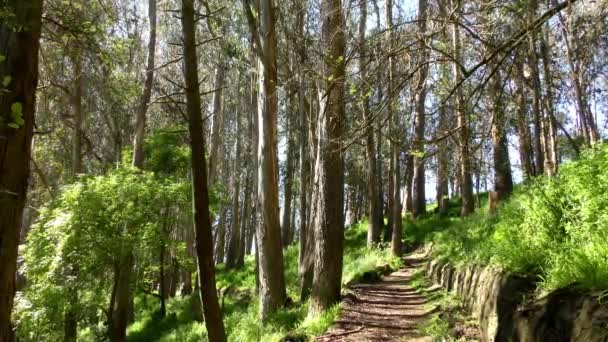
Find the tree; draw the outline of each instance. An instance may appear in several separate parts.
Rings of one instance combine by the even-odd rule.
[[[389,177],[392,179],[392,191],[388,194],[392,200],[389,205],[389,211],[391,219],[391,248],[394,255],[401,256],[401,230],[402,226],[401,211],[401,200],[400,191],[401,193],[400,170],[401,140],[399,119],[395,110],[395,104],[398,100],[400,91],[395,85],[395,77],[396,71],[395,66],[395,62],[391,54],[388,58],[388,71],[389,75],[388,84],[388,89],[389,96],[388,101],[388,112],[391,130],[391,168]],[[389,47],[392,47],[395,38],[394,34],[392,10],[393,4],[392,0],[386,0],[386,19],[388,35]],[[424,182],[424,175],[419,175],[420,176]]]
[[[340,0],[321,0],[321,19],[322,17],[321,40],[323,52],[323,79],[319,97],[321,102],[318,123],[318,145],[315,169],[316,212],[313,218],[315,248],[314,257],[314,278],[312,290],[310,313],[315,314],[327,309],[338,301],[340,297],[343,258],[344,220],[343,216],[344,198],[342,146],[342,135],[344,116],[345,48],[344,21]]]
[[[31,150],[35,113],[35,95],[38,79],[38,56],[42,11],[42,0],[27,1],[10,1],[4,4],[0,19],[0,76],[4,80],[0,94],[0,164],[0,266],[0,328],[0,340],[9,342],[14,340],[14,332],[11,323],[11,314],[15,289],[15,278],[16,264],[23,210],[25,205],[30,167]]]
[[[209,196],[207,180],[207,174],[205,155],[205,143],[203,134],[202,117],[199,92],[198,66],[196,48],[194,9],[193,0],[182,0],[181,18],[183,35],[184,59],[184,75],[186,90],[186,99],[188,118],[188,128],[190,136],[193,194],[194,225],[198,266],[198,279],[200,286],[200,296],[202,300],[206,326],[210,341],[217,342],[227,341],[218,300],[215,279],[215,272],[213,260],[213,247],[211,229],[211,220],[209,208]]]
[[[261,212],[256,233],[257,245],[259,249],[260,309],[261,318],[266,319],[268,315],[284,305],[286,301],[286,296],[283,261],[283,255],[281,245],[281,228],[279,218],[278,191],[277,115],[278,109],[276,51],[275,11],[271,0],[262,0],[259,4],[259,24],[256,23],[249,0],[245,0],[244,5],[255,44],[260,73],[258,100],[258,176],[257,181],[258,205]]]
[[[368,80],[367,65],[368,61],[366,43],[367,0],[360,0],[359,3],[360,14],[358,31],[359,49],[359,70],[361,79],[360,92],[360,106],[364,121],[366,121],[366,136],[365,140],[366,146],[367,168],[367,198],[369,214],[368,225],[367,245],[370,247],[374,244],[379,242],[383,222],[381,202],[379,200],[379,196],[376,153],[377,153],[374,135],[374,124],[370,112],[369,98],[368,94],[372,91],[367,84]]]

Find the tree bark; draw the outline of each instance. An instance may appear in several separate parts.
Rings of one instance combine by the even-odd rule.
[[[295,158],[296,150],[296,144],[294,134],[295,126],[294,122],[296,117],[291,113],[295,112],[295,101],[292,97],[290,100],[290,108],[288,111],[287,140],[286,162],[286,166],[284,182],[284,205],[281,223],[282,229],[282,244],[284,248],[288,247],[293,240],[293,223],[291,220],[294,179]]]
[[[193,191],[194,227],[199,270],[198,274],[200,285],[200,294],[203,304],[205,323],[210,341],[215,342],[227,341],[218,300],[215,279],[215,272],[213,260],[213,249],[211,229],[211,221],[209,209],[209,199],[203,130],[200,97],[196,48],[194,9],[193,0],[182,0],[182,11],[181,16],[183,35],[184,57],[184,79],[185,77],[189,133],[190,137]]]
[[[415,90],[415,106],[414,149],[417,153],[414,157],[414,163],[413,186],[412,193],[413,197],[412,202],[412,213],[414,217],[418,217],[426,213],[425,172],[425,145],[424,145],[426,121],[425,103],[426,101],[426,89],[425,84],[428,72],[428,53],[427,49],[421,46],[421,51],[418,63],[422,64],[418,73],[418,77]],[[418,0],[418,20],[419,34],[422,38],[426,35],[427,27],[427,9],[428,7],[427,0]]]
[[[343,215],[344,199],[342,141],[342,135],[344,115],[345,47],[344,21],[340,0],[322,0],[320,13],[322,18],[321,35],[324,63],[323,69],[324,85],[321,107],[319,114],[318,141],[315,184],[318,188],[317,211],[314,224],[315,232],[315,249],[314,278],[312,290],[310,312],[314,314],[321,312],[339,301],[340,297],[343,259]]]
[[[241,159],[241,128],[239,115],[237,111],[236,120],[236,130],[235,153],[234,170],[232,174],[232,189],[233,197],[230,236],[226,260],[226,268],[233,268],[237,267],[241,237],[242,235],[240,229],[240,207],[239,209],[240,201],[240,181]]]
[[[524,173],[524,178],[529,179],[535,175],[533,159],[532,158],[532,146],[528,121],[527,96],[527,90],[525,86],[523,62],[522,58],[516,57],[516,67],[515,65],[516,74],[515,81],[517,88],[517,130],[519,138],[519,152],[520,160]]]
[[[366,126],[366,146],[367,168],[367,204],[369,213],[367,239],[367,246],[370,247],[379,242],[383,222],[382,215],[382,208],[378,199],[379,198],[376,154],[377,153],[374,136],[374,122],[370,112],[369,98],[368,93],[372,91],[366,85],[368,81],[367,65],[368,61],[366,43],[367,0],[359,0],[360,15],[359,22],[359,66],[358,66],[362,81],[360,87],[360,103],[361,110]]]
[[[461,212],[461,216],[467,216],[474,212],[474,206],[471,157],[470,152],[470,143],[469,122],[466,105],[464,101],[461,86],[456,91],[455,103],[457,118],[459,144],[460,160],[460,180],[462,203]],[[452,24],[452,41],[454,54],[453,73],[455,80],[455,84],[460,84],[463,76],[459,66],[461,59],[461,48],[460,27],[456,24]],[[453,10],[460,13],[460,0],[451,0]]]
[[[150,31],[149,35],[148,52],[146,72],[144,87],[136,117],[135,132],[133,147],[134,145],[132,165],[135,167],[142,169],[144,162],[144,144],[146,121],[146,115],[150,101],[154,76],[156,40],[156,0],[149,0],[148,4],[149,10]]]
[[[397,256],[401,256],[401,232],[402,226],[401,211],[400,180],[400,167],[401,137],[399,123],[399,119],[395,111],[394,104],[399,100],[399,90],[395,86],[394,78],[396,73],[394,60],[391,54],[388,58],[388,65],[389,78],[388,83],[389,90],[388,107],[388,114],[390,119],[391,133],[391,158],[392,172],[390,175],[392,182],[392,192],[389,194],[392,200],[389,209],[391,220],[391,249],[393,254]],[[394,36],[392,12],[393,8],[393,4],[392,0],[386,0],[386,19],[388,35],[388,46],[392,47],[394,43]],[[424,183],[424,168],[423,166],[422,175],[418,175]],[[424,196],[424,189],[418,189]]]
[[[273,312],[284,305],[286,301],[286,293],[283,262],[283,255],[281,245],[281,229],[279,217],[278,184],[277,118],[278,111],[276,50],[275,11],[271,0],[260,0],[259,5],[259,26],[256,22],[248,0],[245,0],[245,10],[250,22],[250,27],[259,46],[256,44],[260,73],[258,103],[258,176],[257,183],[258,203],[261,213],[257,228],[256,236],[259,249],[260,315],[263,321]]]
[[[31,150],[35,113],[35,95],[38,78],[38,56],[42,6],[42,0],[10,1],[3,6],[3,10],[14,15],[14,21],[3,19],[0,23],[0,54],[6,58],[0,65],[0,76],[11,76],[11,81],[4,92],[0,92],[0,163],[0,337],[0,341],[13,342],[15,337],[11,320],[11,314],[15,289],[15,275],[19,237],[26,197],[30,167]],[[15,121],[11,114],[15,103],[21,103],[23,123],[17,123],[18,129],[7,125]],[[24,29],[18,30],[14,29],[17,24]]]
[[[490,101],[493,101],[493,110],[492,131],[491,131],[493,147],[494,184],[499,202],[504,200],[513,192],[513,183],[509,153],[507,136],[505,132],[506,124],[506,120],[504,110],[502,92],[502,81],[500,77],[500,72],[496,73],[491,81],[489,95]]]
[[[225,80],[225,75],[227,59],[222,50],[218,54],[218,65],[215,72],[215,90],[213,98],[213,119],[211,137],[211,147],[209,159],[209,185],[212,186],[215,184],[218,172],[220,162],[219,158],[220,146],[221,142],[220,139],[223,129],[224,110],[223,99],[223,91]]]

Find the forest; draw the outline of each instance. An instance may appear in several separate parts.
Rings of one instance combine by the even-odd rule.
[[[608,141],[608,2],[599,0],[0,0],[0,342],[33,341],[554,341],[607,341],[608,332]]]

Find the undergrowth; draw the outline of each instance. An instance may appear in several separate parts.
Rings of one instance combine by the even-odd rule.
[[[561,165],[560,174],[554,178],[538,177],[517,188],[509,200],[499,206],[498,215],[488,215],[484,198],[476,213],[465,219],[458,218],[458,202],[452,200],[448,216],[439,217],[433,213],[420,220],[406,222],[406,236],[412,244],[432,243],[435,257],[448,259],[454,263],[474,263],[499,265],[509,271],[536,275],[540,277],[539,290],[545,292],[570,286],[586,291],[608,291],[608,198],[608,144],[587,150],[579,160]]]
[[[298,246],[291,246],[284,251],[285,273],[288,296],[294,300],[294,304],[275,313],[262,325],[258,316],[259,309],[255,277],[255,261],[253,257],[247,257],[244,268],[237,270],[226,270],[223,265],[218,265],[216,277],[224,319],[229,341],[279,341],[287,339],[301,341],[309,340],[324,333],[338,317],[340,305],[336,305],[317,316],[308,317],[308,301],[299,303],[298,262]],[[207,336],[204,323],[196,321],[192,313],[190,297],[176,297],[168,301],[167,316],[163,319],[157,318],[158,300],[153,297],[140,295],[135,302],[137,320],[128,327],[128,340],[136,342],[142,341],[197,341],[206,340]],[[345,233],[345,246],[343,276],[343,285],[361,278],[365,274],[387,265],[392,269],[401,266],[401,260],[392,256],[387,246],[381,245],[371,249],[366,247],[367,222],[363,222],[349,227]]]

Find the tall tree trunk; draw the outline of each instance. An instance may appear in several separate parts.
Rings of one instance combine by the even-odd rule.
[[[150,26],[147,63],[143,94],[142,94],[139,107],[137,112],[135,128],[134,147],[132,165],[142,170],[144,162],[144,144],[146,121],[146,115],[150,101],[154,75],[155,61],[156,35],[156,0],[149,0],[148,5]]]
[[[14,342],[15,335],[10,321],[15,291],[15,274],[20,231],[27,192],[32,139],[35,114],[35,94],[38,78],[38,55],[42,8],[42,0],[11,1],[3,5],[3,11],[14,15],[15,21],[3,19],[0,23],[0,53],[6,60],[0,64],[0,75],[11,77],[11,82],[5,87],[8,91],[0,92],[0,137],[0,178],[0,326],[0,341]],[[22,123],[11,116],[14,111],[15,103],[20,103]],[[24,29],[18,30],[14,29],[17,24]]]
[[[457,115],[457,120],[460,153],[460,180],[462,203],[461,212],[461,216],[466,216],[474,212],[474,206],[471,157],[470,152],[470,131],[467,109],[464,100],[461,87],[456,90],[455,104]],[[455,80],[455,84],[460,84],[463,76],[459,65],[461,62],[461,48],[460,27],[456,24],[452,24],[452,41],[454,54],[453,73]],[[453,10],[460,12],[461,0],[451,0]]]
[[[518,57],[516,60],[516,74],[515,81],[517,88],[517,130],[519,138],[519,152],[520,160],[524,173],[524,178],[529,179],[535,175],[534,166],[532,156],[532,145],[531,141],[528,121],[527,96],[527,90],[525,86],[523,59]]]
[[[112,313],[112,318],[110,326],[110,339],[114,342],[121,342],[126,341],[126,330],[129,319],[129,307],[131,290],[130,287],[131,269],[133,266],[133,255],[126,246],[122,246],[121,255],[117,270],[118,274],[114,276],[118,279],[117,280],[114,309]]]
[[[82,100],[83,83],[82,80],[82,58],[81,53],[77,51],[71,58],[73,64],[75,76],[74,81],[74,89],[71,91],[70,96],[71,107],[74,124],[73,132],[72,151],[72,162],[71,175],[73,177],[82,172],[82,127],[83,123]]]
[[[379,242],[383,222],[382,215],[382,208],[379,199],[376,153],[377,153],[374,136],[374,122],[370,112],[369,98],[367,95],[370,90],[366,85],[368,81],[367,65],[368,61],[366,43],[367,0],[359,0],[360,15],[359,22],[359,69],[362,81],[360,90],[361,102],[361,109],[366,127],[366,146],[367,168],[367,202],[369,213],[367,239],[367,246],[370,247]]]
[[[507,198],[513,190],[513,183],[506,131],[506,120],[504,111],[502,91],[502,81],[500,77],[500,73],[497,71],[491,81],[489,95],[490,100],[493,101],[493,110],[492,131],[491,131],[493,147],[494,181],[495,190],[498,196],[498,200],[503,200]]]
[[[211,229],[211,221],[209,209],[209,200],[203,131],[196,48],[194,9],[193,0],[182,0],[182,10],[181,17],[183,33],[184,59],[184,79],[185,77],[189,133],[190,137],[193,190],[194,225],[198,263],[198,274],[200,285],[200,296],[202,300],[205,318],[205,323],[210,341],[215,342],[227,341],[219,305],[215,280],[215,272],[213,260],[213,249]]]
[[[226,224],[228,212],[228,208],[222,208],[221,211],[219,221],[217,225],[216,231],[215,244],[215,263],[218,264],[223,263],[225,258],[226,236]]]
[[[428,50],[421,45],[421,51],[418,63],[422,65],[418,74],[418,78],[415,91],[415,106],[414,149],[416,153],[414,157],[414,162],[412,211],[414,217],[418,217],[426,213],[425,174],[425,160],[426,156],[424,155],[425,147],[424,143],[425,135],[426,111],[425,113],[426,91],[425,84],[428,72]],[[427,0],[418,0],[418,20],[419,34],[422,38],[426,35],[427,25]]]
[[[318,188],[317,211],[314,224],[315,232],[315,251],[314,274],[310,312],[314,314],[327,309],[338,301],[340,297],[343,257],[343,237],[344,178],[342,148],[342,135],[344,115],[345,47],[344,21],[340,0],[322,0],[320,13],[322,18],[321,31],[321,42],[324,53],[324,93],[319,114],[318,141],[315,182]]]
[[[256,46],[258,51],[258,65],[260,69],[260,75],[258,103],[258,158],[259,162],[257,183],[258,203],[261,213],[256,235],[259,249],[260,315],[264,321],[273,312],[284,305],[286,301],[286,293],[283,262],[283,255],[281,245],[281,229],[279,217],[278,184],[277,118],[278,111],[276,50],[275,11],[271,0],[260,0],[259,5],[259,26],[255,21],[249,1],[245,0],[246,13],[250,21],[251,29],[260,45]]]
[[[211,135],[211,146],[209,160],[209,185],[212,186],[215,184],[219,168],[220,160],[219,161],[221,139],[220,141],[223,130],[224,112],[223,95],[223,91],[225,80],[225,73],[227,65],[227,59],[222,49],[218,54],[218,64],[215,71],[215,90],[213,98],[213,119]]]
[[[394,80],[396,72],[395,63],[391,54],[388,59],[388,73],[389,71],[388,90],[389,95],[388,102],[388,114],[390,119],[391,133],[391,156],[392,172],[390,175],[392,182],[392,192],[389,194],[392,200],[389,210],[391,221],[391,249],[394,255],[401,256],[401,231],[402,227],[401,212],[400,179],[400,165],[401,139],[399,119],[395,112],[394,103],[399,101],[399,89],[396,88]],[[392,0],[386,0],[386,19],[388,35],[388,46],[392,47],[394,43],[394,36],[392,12],[393,8],[393,4]],[[424,183],[424,170],[422,170],[422,175],[418,175]],[[422,193],[424,197],[424,189]]]
[[[447,138],[443,138],[438,144],[437,169],[437,195],[436,199],[438,206],[439,215],[446,215],[448,211],[449,185],[449,156]],[[447,125],[447,119],[446,106],[441,105],[438,109],[438,114],[437,135],[441,136],[447,133],[448,126]]]
[[[558,169],[559,160],[557,134],[557,123],[555,117],[553,86],[553,80],[551,66],[551,49],[548,36],[549,28],[546,26],[542,33],[547,35],[545,36],[541,36],[541,54],[542,58],[545,89],[544,103],[546,127],[548,127],[548,134],[546,146],[548,146],[549,154],[546,163],[545,171],[551,174],[556,174]],[[548,160],[551,164],[546,164]]]
[[[240,119],[238,113],[240,111],[240,107],[236,116],[236,130],[235,153],[234,170],[232,174],[232,189],[233,197],[230,236],[226,260],[226,268],[233,268],[237,266],[238,261],[239,251],[241,244],[242,235],[240,230],[241,226],[240,221],[240,207],[239,209],[240,201],[240,181],[241,159],[241,130]]]
[[[284,205],[281,223],[282,229],[282,244],[284,248],[290,245],[293,240],[293,222],[291,222],[293,191],[293,185],[295,162],[296,147],[295,136],[295,123],[294,125],[295,118],[293,113],[295,112],[295,101],[292,97],[290,100],[290,108],[288,111],[287,140],[286,163],[286,169],[284,181]]]

